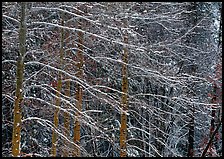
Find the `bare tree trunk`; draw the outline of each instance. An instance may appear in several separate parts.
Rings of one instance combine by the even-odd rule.
[[[190,120],[189,121],[188,126],[189,130],[188,137],[188,151],[187,156],[190,157],[194,157],[194,137],[195,131],[194,133],[195,126],[194,121],[195,123],[195,117],[194,112],[195,114],[195,108],[194,103],[191,108],[191,105],[189,105],[190,109],[189,107],[189,115],[188,115]],[[188,91],[187,95],[188,94],[191,94],[192,96],[195,94]],[[191,88],[193,91],[194,85],[193,83]],[[193,75],[194,75],[194,72],[190,73]]]
[[[215,128],[215,110],[216,110],[212,105],[212,111],[211,115],[212,117],[211,121],[210,136],[210,138],[213,133]],[[214,104],[216,104],[217,99],[216,92],[217,88],[216,84],[214,84],[213,89],[213,94],[214,92],[211,103]]]
[[[21,15],[20,19],[19,38],[19,47],[20,51],[18,57],[19,55],[17,62],[17,71],[16,90],[16,97],[14,107],[14,118],[13,127],[12,146],[12,156],[15,157],[19,157],[20,153],[20,147],[21,129],[21,111],[22,93],[22,86],[23,80],[24,66],[23,57],[26,51],[25,45],[26,41],[26,27],[25,16],[26,4],[25,2],[21,2]]]
[[[83,78],[83,52],[82,54],[83,48],[83,32],[79,31],[78,34],[78,44],[77,61],[77,71],[78,69],[77,77],[82,80]],[[77,146],[75,146],[74,153],[73,155],[78,157],[79,156],[81,155],[80,148],[79,149],[80,143],[80,123],[79,119],[80,117],[80,113],[78,112],[76,112],[75,126],[74,129],[74,141]],[[77,103],[76,101],[76,106],[79,111],[83,110],[82,109],[82,101],[83,93],[82,86],[78,84],[77,83],[76,97]],[[81,21],[78,21],[78,28],[81,29]]]
[[[54,114],[54,125],[56,129],[58,126],[59,121],[58,120],[59,111],[60,103],[60,94],[62,86],[62,75],[60,71],[58,77],[57,89],[56,96],[56,100],[55,104],[57,107]],[[65,29],[61,28],[61,33],[60,50],[60,59],[59,64],[61,69],[63,64],[64,48],[63,50],[64,42],[64,30]],[[57,139],[57,135],[55,131],[56,130],[53,130],[52,139],[52,156],[56,157],[56,151]],[[64,24],[64,19],[62,14],[62,27]]]
[[[194,111],[195,107],[194,105],[189,105],[189,122],[188,126],[189,130],[188,137],[188,149],[187,156],[189,157],[193,157],[194,155],[194,132],[195,124],[194,126],[195,119],[194,115],[195,109]],[[189,17],[189,23],[194,25],[195,26],[197,24],[198,20],[198,9],[197,2],[192,2],[191,6],[190,6],[193,11],[191,15],[191,17]],[[190,94],[191,96],[190,98],[194,96],[193,87],[194,89],[194,83],[190,86],[188,87],[191,88],[191,89],[193,93],[192,93],[188,90],[187,94]],[[189,74],[194,75],[197,70],[196,69],[192,69],[188,68]],[[188,45],[190,39],[186,42]],[[193,40],[196,41],[196,39]]]
[[[128,51],[126,47],[124,49],[124,53],[122,59],[124,63],[122,66],[122,93],[121,106],[123,111],[121,113],[121,119],[120,136],[120,156],[122,157],[126,157],[127,155],[127,149],[126,145],[127,135],[127,117],[126,113],[128,105],[127,101],[128,85],[127,71],[128,55]],[[124,43],[128,44],[128,39],[127,34],[125,34],[124,39]],[[126,27],[126,23],[125,21],[125,25]]]
[[[193,108],[190,109],[190,115],[189,113],[190,120],[189,125],[188,144],[188,152],[187,156],[189,157],[193,157],[194,153],[194,105]]]
[[[70,116],[68,112],[64,112],[64,123],[65,135],[69,140],[70,134],[69,136],[70,132]],[[70,88],[71,86],[70,77],[65,78],[67,79],[66,83],[65,94],[69,99],[70,96]],[[70,147],[66,140],[64,142],[65,146],[64,144],[63,155],[63,157],[68,157],[69,155],[69,150],[68,150]],[[69,35],[69,31],[66,31],[65,37],[66,41],[67,48],[71,47],[70,46],[69,43],[70,43],[69,39],[70,33]],[[70,64],[67,66],[67,70],[69,71],[71,67]],[[65,107],[67,108],[65,109],[69,109],[69,104],[68,103]],[[71,56],[70,51],[68,51],[68,56]],[[69,23],[67,26],[70,27]]]
[[[141,117],[140,115],[140,120],[138,121],[142,121],[141,129],[144,130],[145,128],[145,122],[144,117],[146,116],[145,113],[146,115],[144,108],[141,108],[140,111]],[[142,130],[141,133],[141,135],[143,143],[142,141],[142,148],[144,151],[143,155],[141,156],[146,157],[146,151],[145,153],[146,149],[145,136],[145,134]]]
[[[148,119],[148,125],[145,126],[148,127],[148,137],[147,135],[148,141],[147,139],[148,143],[148,153],[149,153],[147,157],[153,157],[149,154],[151,154],[151,148],[150,143],[151,145],[150,141],[151,135],[150,137],[151,131],[150,133],[151,127],[151,116],[149,111],[150,101],[150,97],[149,95],[145,95],[145,97],[147,101],[148,109],[146,113],[145,114],[147,113]],[[147,78],[145,78],[145,85],[146,89],[145,92],[146,94],[150,93],[150,89],[149,88],[151,84],[150,83],[149,79]]]
[[[65,135],[69,140],[70,128],[70,116],[68,112],[64,112],[64,125],[65,131]],[[64,144],[65,144],[63,155],[64,157],[68,157],[69,155],[69,153],[68,148],[69,148],[66,139]],[[70,81],[66,81],[66,88],[65,95],[68,97],[70,97]],[[66,107],[67,110],[69,108],[69,104],[67,104]]]
[[[146,119],[146,112],[144,108],[142,108],[139,110],[141,115],[140,118],[140,120],[138,120],[142,122],[141,129],[142,129],[144,130],[146,126],[146,121],[145,123],[144,116]],[[142,141],[143,141],[142,145],[142,149],[144,150],[143,156],[142,154],[143,157],[147,157],[146,149],[146,145],[145,141],[146,143],[145,139],[146,141],[145,134],[144,132],[141,132]],[[145,87],[145,79],[143,78],[141,82],[142,82],[143,88],[143,95],[144,93],[147,94],[147,90],[146,92],[147,88],[146,90],[147,84]]]

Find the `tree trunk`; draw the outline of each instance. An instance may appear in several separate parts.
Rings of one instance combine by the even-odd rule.
[[[25,16],[26,4],[25,2],[21,2],[21,14],[20,21],[19,40],[19,46],[20,52],[18,56],[19,56],[17,62],[17,72],[16,77],[17,75],[16,86],[16,94],[14,108],[14,120],[13,127],[12,146],[12,156],[15,157],[19,157],[20,153],[20,147],[21,129],[21,111],[22,93],[22,88],[23,78],[24,68],[23,55],[25,54],[26,50],[25,46],[26,38],[26,27]]]
[[[216,110],[217,109],[212,106],[211,117],[212,115],[211,124],[210,130],[210,134],[209,137],[210,135],[210,139],[213,134],[215,129]],[[217,93],[216,95],[217,91],[217,87],[215,83],[213,85],[213,94],[211,102],[212,104],[216,104],[217,102]],[[213,145],[212,141],[209,146],[209,150],[211,150],[211,149]],[[210,154],[208,154],[212,156],[211,152],[212,153],[213,152],[209,151]]]
[[[69,140],[70,134],[69,136],[70,132],[70,116],[68,112],[64,112],[64,123],[65,135]],[[66,82],[65,94],[69,99],[70,97],[70,88],[71,86],[70,77],[66,77],[67,81]],[[68,150],[70,147],[66,140],[64,142],[65,145],[63,151],[63,157],[67,157],[69,156],[69,152]],[[69,31],[66,31],[65,37],[66,41],[67,48],[69,48],[70,47],[69,42],[70,44],[69,37]],[[69,71],[71,67],[70,68],[70,64],[69,64],[66,69]],[[66,109],[69,109],[69,104],[66,104]],[[66,51],[69,52],[68,56],[71,56],[70,51]],[[69,23],[68,26],[69,27],[70,27]]]
[[[59,113],[60,99],[60,94],[62,86],[62,75],[60,71],[58,77],[57,89],[56,96],[57,96],[56,98],[56,102],[55,104],[57,107],[54,114],[54,125],[56,129],[58,126],[58,121],[59,123],[58,118]],[[61,69],[63,64],[64,48],[63,50],[64,42],[64,30],[65,29],[61,28],[61,33],[60,50],[60,59],[59,64]],[[56,156],[57,135],[55,131],[55,130],[53,130],[52,139],[52,156]],[[63,16],[62,14],[62,26],[64,25],[64,21]]]
[[[126,113],[128,105],[127,104],[128,83],[127,72],[128,54],[128,51],[126,47],[124,49],[124,53],[122,59],[124,63],[122,66],[122,93],[121,106],[123,111],[121,113],[121,119],[120,136],[120,156],[122,157],[126,157],[127,153],[126,141],[127,137],[127,117]],[[128,39],[127,34],[125,34],[124,39],[124,43],[128,44]]]
[[[195,129],[194,122],[195,119],[194,114],[195,110],[194,105],[189,105],[189,122],[188,127],[189,131],[188,136],[188,149],[187,156],[189,157],[193,157],[194,155],[194,127]],[[191,17],[189,17],[189,24],[197,25],[198,19],[198,11],[197,2],[192,2],[191,9],[193,11],[191,15]],[[191,69],[187,70],[189,71],[188,73],[192,75],[196,75],[195,74],[197,70],[195,69]],[[191,95],[190,98],[194,96],[194,91],[192,94],[188,89],[187,94]],[[194,87],[194,82],[189,88],[191,88],[192,91]],[[190,38],[189,38],[186,43],[188,45],[190,42]],[[196,38],[192,40],[195,42],[197,40]]]
[[[194,105],[193,108],[190,109],[190,113],[189,117],[190,117],[189,127],[188,146],[188,152],[187,156],[189,157],[193,157],[194,153],[194,148],[193,150],[194,146]]]
[[[144,130],[146,126],[145,127],[145,122],[144,118],[146,115],[144,108],[140,108],[140,113],[138,114],[141,114],[139,121],[141,121],[142,122],[141,129]],[[142,155],[142,157],[147,157],[147,155],[145,151],[146,151],[146,146],[145,139],[146,141],[145,137],[145,133],[142,131],[141,130],[141,135],[143,143],[142,141],[142,148],[144,151]]]
[[[65,131],[65,135],[69,140],[70,128],[70,117],[69,113],[65,112],[64,113],[64,125]],[[70,97],[70,81],[66,81],[66,88],[65,95],[68,97]],[[68,146],[66,139],[65,141],[65,149],[64,147],[63,157],[68,157],[69,155],[68,149],[69,147],[67,148],[66,146]],[[69,108],[69,104],[67,104],[66,107],[67,110]]]
[[[147,114],[148,125],[145,126],[148,127],[148,131],[147,140],[148,144],[147,148],[148,152],[148,156],[144,156],[147,157],[152,157],[151,154],[151,145],[150,147],[151,141],[151,135],[150,137],[151,131],[150,133],[151,127],[151,115],[149,111],[149,106],[151,105],[150,101],[150,97],[149,95],[145,95],[146,101],[147,101],[148,109],[146,113],[144,114]],[[150,91],[149,87],[151,87],[151,84],[148,78],[145,78],[145,84],[146,90],[145,88],[145,93],[148,94],[150,93]]]
[[[82,80],[83,78],[83,52],[82,54],[83,48],[83,32],[79,31],[78,34],[78,44],[77,61],[77,68],[78,72],[77,73],[77,77]],[[80,123],[79,119],[80,117],[80,113],[78,112],[76,112],[75,124],[74,131],[74,140],[75,144],[77,144],[74,149],[74,153],[73,155],[78,157],[79,156],[81,155],[80,148],[79,149],[80,143]],[[77,83],[76,97],[77,103],[76,101],[76,106],[79,111],[83,110],[82,109],[82,101],[83,93],[82,86],[78,84]],[[81,29],[81,21],[79,21],[78,24],[78,28]]]

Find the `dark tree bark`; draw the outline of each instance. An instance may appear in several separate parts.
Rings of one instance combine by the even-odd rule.
[[[220,127],[223,121],[222,119],[221,119],[215,130],[212,134],[208,143],[206,146],[206,147],[203,152],[201,156],[201,157],[205,157],[206,154],[209,148],[210,147],[215,136],[218,131],[218,130]]]

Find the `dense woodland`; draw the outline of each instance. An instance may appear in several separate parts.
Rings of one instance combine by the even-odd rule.
[[[57,156],[61,157],[70,156],[76,156],[127,157],[131,156],[142,157],[171,157],[222,156],[222,77],[222,2],[216,2],[2,2],[2,156],[38,156],[42,157]]]

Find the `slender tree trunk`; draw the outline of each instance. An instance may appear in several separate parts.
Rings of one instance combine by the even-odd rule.
[[[61,72],[59,72],[58,79],[57,87],[56,98],[56,102],[55,104],[57,107],[54,114],[54,125],[56,129],[58,126],[58,121],[59,123],[58,119],[60,103],[60,94],[62,86],[62,76]],[[61,69],[63,64],[64,48],[63,50],[64,42],[64,30],[62,27],[61,32],[60,51],[60,59],[59,63]],[[52,156],[56,157],[56,151],[57,139],[57,135],[55,131],[56,130],[53,130],[52,139]],[[64,25],[63,13],[62,16],[62,26]]]
[[[188,135],[188,151],[187,156],[190,157],[194,157],[194,137],[195,131],[194,133],[195,126],[194,121],[195,123],[195,115],[194,117],[195,108],[194,103],[191,108],[191,105],[189,105],[190,109],[189,107],[189,120],[190,118],[188,125],[189,130]],[[194,85],[193,83],[191,88],[193,91]],[[188,92],[188,94],[192,94],[193,97],[194,93],[192,93]],[[193,75],[194,75],[194,72],[190,73]]]
[[[16,77],[17,75],[16,86],[16,97],[14,107],[14,120],[13,127],[12,146],[12,156],[15,157],[19,157],[20,153],[20,147],[21,129],[21,111],[22,93],[22,86],[23,80],[24,66],[23,55],[25,54],[26,50],[25,46],[26,38],[26,27],[25,16],[26,4],[25,2],[21,2],[21,15],[20,20],[19,39],[19,47],[20,51],[18,57],[19,55],[17,62],[17,72]]]
[[[194,122],[195,119],[194,114],[195,110],[194,105],[189,105],[189,122],[188,126],[189,130],[188,137],[188,149],[187,156],[189,157],[193,157],[194,155],[194,127],[195,129]],[[198,6],[197,2],[192,2],[191,6],[190,4],[190,9],[192,10],[192,14],[190,14],[189,20],[189,24],[197,25],[198,19]],[[195,38],[191,41],[190,37],[186,42],[187,46],[190,42],[196,42],[197,38]],[[193,69],[189,70],[189,74],[194,75],[195,75],[196,70],[191,70]],[[190,96],[190,98],[194,96],[194,92],[192,93],[188,90],[187,94],[191,95]],[[188,87],[190,88],[194,91],[194,83],[192,83],[192,85]]]
[[[141,115],[140,118],[139,116],[140,120],[138,120],[142,122],[141,129],[143,129],[144,130],[146,126],[146,124],[144,118],[145,117],[146,119],[146,113],[144,108],[142,108],[139,110]],[[142,155],[143,157],[147,157],[146,151],[145,134],[144,132],[141,132],[142,142],[143,140],[142,147],[142,148],[144,151]],[[144,94],[148,93],[146,91],[146,87],[148,86],[145,86],[145,80],[143,77],[142,81],[143,89],[143,94],[146,93]]]
[[[212,117],[211,121],[210,136],[213,134],[215,127],[215,110],[216,110],[212,105],[212,111],[211,115]],[[216,94],[217,87],[216,84],[214,84],[213,89],[214,94],[213,95],[211,103],[214,104],[216,104],[217,99]]]
[[[95,157],[97,157],[97,152],[96,147],[97,149],[96,140],[96,136],[95,138],[96,134],[95,129],[94,128],[90,128],[91,138],[92,136],[92,141],[93,155]]]
[[[127,111],[128,107],[127,97],[128,89],[128,84],[127,71],[128,55],[128,51],[126,47],[124,49],[124,53],[122,59],[124,63],[122,66],[122,93],[121,106],[123,111],[121,113],[121,119],[120,136],[120,156],[122,157],[126,157],[127,155],[127,149],[126,145],[127,135],[127,116],[125,112]],[[124,43],[128,44],[128,38],[126,33],[124,36]]]
[[[141,129],[144,130],[145,128],[145,122],[144,118],[146,115],[144,108],[141,108],[140,111],[141,117],[140,115],[140,120],[138,120],[142,122]],[[144,151],[142,156],[145,157],[147,157],[146,154],[145,150],[146,152],[145,134],[143,131],[142,131],[141,130],[141,135],[143,143],[142,141],[142,148]]]
[[[69,140],[70,128],[70,116],[68,112],[64,112],[64,125],[65,131],[65,135]],[[70,81],[66,81],[66,86],[65,95],[68,97],[70,97]],[[65,147],[63,153],[63,157],[67,157],[69,156],[68,147],[69,149],[67,141],[65,139]],[[67,110],[69,108],[69,104],[67,104],[66,107]]]
[[[194,105],[192,109],[191,107],[189,118],[190,117],[189,127],[189,131],[188,136],[189,134],[188,139],[188,152],[187,156],[189,157],[193,157],[194,153]]]
[[[153,124],[152,126],[151,126],[154,131],[153,132],[155,135],[154,143],[153,143],[160,154],[160,150],[159,152],[161,144],[158,139],[159,139],[160,132],[156,129],[161,127],[158,125],[160,124],[159,121],[160,119],[158,118],[159,114],[159,101],[157,97],[154,97],[153,104],[154,107],[153,110],[152,114],[156,114],[154,115],[152,115],[152,119],[151,120]],[[153,91],[152,91],[154,95],[158,95],[158,86],[159,85],[155,84],[156,85],[152,84],[154,87]],[[154,153],[153,155],[157,156],[155,157],[160,157],[160,155],[154,151],[152,152]]]
[[[213,134],[215,129],[215,125],[216,113],[216,109],[212,106],[211,116],[212,116],[211,122],[210,133],[210,139]],[[216,102],[217,100],[217,94],[216,96],[217,91],[217,87],[215,83],[213,85],[213,95],[211,103],[214,104],[218,103]],[[210,151],[213,145],[212,141],[209,145],[209,149]],[[211,150],[210,153],[209,151],[210,155],[212,155],[211,152],[212,154]]]
[[[65,135],[69,140],[70,134],[69,136],[70,132],[70,116],[68,112],[64,112],[64,123]],[[66,82],[65,94],[69,99],[70,97],[70,88],[71,86],[70,77],[66,77],[67,81]],[[67,157],[69,156],[69,152],[68,150],[70,146],[69,145],[65,139],[64,143],[65,145],[63,151],[63,157]],[[69,38],[69,31],[66,31],[65,37],[66,41],[66,45],[69,46],[66,48],[69,48],[70,45],[68,44],[70,43]],[[69,71],[71,67],[70,64],[68,64],[66,69]],[[66,109],[69,109],[69,104],[66,104]],[[66,51],[69,53],[68,56],[71,56],[70,51]],[[68,26],[70,27],[69,23]]]
[[[207,145],[206,146],[206,147],[203,152],[201,156],[201,157],[205,157],[206,154],[209,148],[212,143],[213,140],[221,125],[222,125],[223,120],[222,117],[218,124],[216,128],[212,134],[211,133],[210,139]]]
[[[147,124],[148,128],[148,133],[149,133],[147,136],[148,140],[147,139],[148,143],[148,153],[149,153],[147,157],[151,157],[150,152],[151,154],[150,137],[152,136],[149,135],[151,132],[150,133],[151,128],[151,119],[150,115],[151,117],[149,110],[149,108],[146,113],[147,113],[148,119],[147,117],[148,121],[148,126]],[[150,89],[149,88],[151,84],[150,83],[149,79],[147,78],[145,78],[146,91],[145,92],[146,94],[150,93]],[[146,97],[148,108],[150,104],[150,103],[149,99],[150,101],[150,96],[149,95],[145,95],[145,99]]]
[[[78,44],[77,61],[78,61],[77,68],[78,72],[77,73],[77,77],[82,80],[83,78],[83,61],[84,63],[83,56],[83,52],[82,54],[83,48],[83,32],[78,31]],[[80,117],[80,113],[78,112],[76,112],[75,126],[74,129],[74,141],[78,146],[79,147],[75,146],[74,152],[74,156],[80,156],[81,154],[79,146],[80,146],[80,123],[79,119]],[[82,86],[78,84],[77,83],[76,97],[77,103],[76,101],[76,106],[79,111],[83,110],[82,109],[82,101],[83,93]],[[81,29],[81,21],[79,21],[78,24],[78,28]]]
[[[163,143],[161,143],[159,141],[158,146],[159,144],[158,149],[158,150],[161,156],[162,155],[163,157],[164,153],[164,144],[166,140],[166,136],[167,137],[165,133],[164,135],[164,133],[166,129],[165,121],[163,119],[166,119],[166,114],[162,111],[164,111],[168,112],[167,108],[165,104],[165,98],[161,97],[160,99],[160,103],[161,107],[159,108],[162,110],[158,110],[159,114],[159,115],[162,119],[162,120],[157,121],[159,122],[159,126],[160,130],[158,133],[158,137]],[[161,94],[162,96],[166,96],[165,86],[166,88],[165,84],[164,86],[162,86],[158,88],[159,90],[158,94],[160,95]]]

